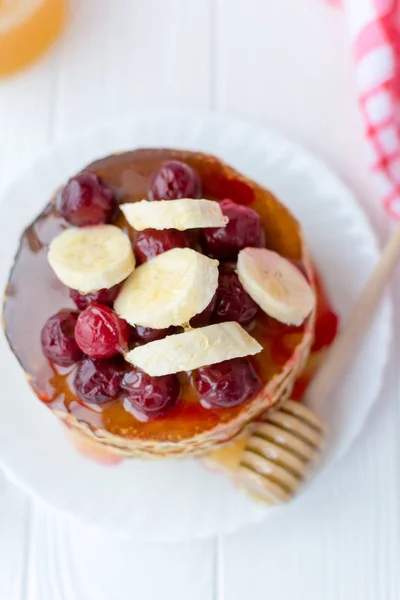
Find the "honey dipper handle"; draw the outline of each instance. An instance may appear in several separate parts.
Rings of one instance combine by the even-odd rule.
[[[386,245],[379,261],[369,277],[363,290],[352,309],[341,331],[329,351],[325,362],[314,379],[307,394],[306,403],[309,407],[318,412],[326,398],[333,388],[339,376],[341,376],[347,364],[351,361],[353,353],[360,341],[361,336],[367,328],[378,304],[385,286],[391,277],[400,257],[400,226],[397,226]]]

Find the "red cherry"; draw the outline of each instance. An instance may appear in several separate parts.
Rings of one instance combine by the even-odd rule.
[[[82,353],[77,344],[74,337],[74,332],[79,312],[65,309],[60,311],[48,319],[41,332],[41,340],[43,351],[45,356],[56,364],[65,367],[70,366],[82,358]]]
[[[324,347],[329,346],[335,338],[339,327],[339,319],[331,305],[324,285],[319,273],[315,271],[315,281],[317,293],[317,307],[314,342],[312,347],[312,351],[318,351]]]
[[[242,404],[261,389],[262,383],[249,359],[245,358],[237,358],[198,369],[195,376],[195,383],[203,402],[212,407],[232,407]]]
[[[100,304],[112,307],[115,300],[121,288],[121,284],[118,284],[108,289],[102,289],[96,292],[86,294],[82,294],[78,291],[70,288],[70,296],[71,298],[80,310],[85,310],[88,306],[94,302],[100,303]]]
[[[93,303],[81,313],[78,318],[75,329],[75,339],[79,347],[84,353],[93,358],[109,358],[119,353],[127,350],[130,336],[130,327],[124,320],[120,319],[114,311],[108,307],[97,303]]]
[[[121,391],[121,386],[124,367],[119,360],[115,359],[103,360],[94,360],[90,358],[86,358],[79,363],[75,376],[74,385],[77,395],[84,401],[90,403],[101,403],[112,399],[119,395]]]
[[[174,248],[183,248],[191,246],[190,240],[184,232],[173,229],[159,230],[151,229],[147,229],[138,233],[135,243],[134,249],[138,264],[141,264],[149,260],[162,253]]]
[[[213,197],[220,198],[229,198],[234,202],[236,202],[242,205],[250,205],[254,200],[254,189],[247,183],[236,178],[231,179],[224,175],[218,176],[217,174],[208,181],[208,191]]]
[[[207,307],[200,313],[191,318],[189,323],[191,327],[196,328],[205,326],[209,324],[213,315],[214,310],[217,303],[217,293],[216,293]]]
[[[243,288],[236,273],[234,272],[220,272],[217,293],[217,301],[213,316],[214,322],[236,321],[242,325],[248,325],[255,317],[258,311],[258,306]]]
[[[112,218],[117,206],[116,198],[112,189],[98,178],[94,173],[84,171],[69,180],[58,197],[58,208],[65,219],[72,225],[77,227],[103,224],[109,222]]]
[[[203,242],[203,246],[207,254],[220,259],[226,259],[235,257],[240,250],[246,247],[261,247],[265,246],[264,235],[259,214],[249,207],[238,204],[229,199],[225,199],[220,204],[223,214],[229,217],[229,221],[226,227],[214,228],[206,228],[202,230]]]
[[[311,350],[314,352],[321,350],[323,347],[330,346],[334,340],[338,332],[339,320],[337,315],[331,310],[329,310],[317,316],[315,327],[314,342]]]
[[[290,399],[299,402],[301,402],[306,392],[308,387],[311,383],[312,377],[309,377],[302,375],[296,379],[292,393],[290,396]]]
[[[141,326],[137,325],[138,326],[131,327],[131,331],[133,340],[142,344],[162,339],[168,335],[173,335],[177,329],[173,326],[163,329],[155,329]]]
[[[179,161],[169,161],[164,163],[160,169],[152,176],[150,185],[149,196],[150,200],[168,200],[184,198],[201,198],[201,185],[197,173],[188,165]]]
[[[122,387],[127,393],[127,397],[133,408],[146,417],[146,420],[152,420],[163,416],[173,409],[178,402],[180,393],[180,384],[177,375],[168,375],[156,377],[152,377],[139,369],[133,368],[126,372],[123,378]]]

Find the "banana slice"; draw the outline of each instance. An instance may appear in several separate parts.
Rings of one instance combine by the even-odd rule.
[[[93,292],[105,288],[109,288],[121,282],[131,274],[135,266],[135,258],[129,238],[118,227],[111,225],[100,225],[98,226],[67,229],[54,238],[50,245],[48,256],[49,263],[59,279],[67,286],[83,293]]]
[[[120,206],[129,224],[135,229],[139,231],[149,228],[152,228],[160,230],[173,228],[179,230],[185,230],[194,228],[215,227],[225,227],[229,219],[223,214],[218,202],[204,199],[192,199],[185,198],[174,200],[163,200],[155,202],[144,200],[134,203],[128,203]]]
[[[133,325],[138,325],[154,328],[165,328],[171,325],[180,325],[188,322],[190,318],[204,310],[212,300],[218,285],[218,261],[209,258],[189,248],[174,248],[157,256],[150,261],[143,264],[136,269],[124,284],[114,306],[118,315]]]
[[[315,294],[304,276],[291,262],[272,251],[261,248],[245,248],[239,252],[237,264],[237,271],[239,279],[246,291],[265,313],[279,321],[289,325],[300,325],[314,308],[315,304]]]
[[[225,322],[187,331],[169,336],[163,339],[146,344],[135,348],[125,355],[126,360],[152,376],[160,376],[195,369],[203,366],[217,363],[230,359],[256,354],[262,350],[262,346],[253,338],[236,322]]]

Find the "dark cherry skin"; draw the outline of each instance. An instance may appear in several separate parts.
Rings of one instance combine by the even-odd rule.
[[[78,227],[103,224],[108,222],[112,219],[117,207],[117,203],[115,195],[112,189],[98,178],[95,174],[85,171],[70,179],[59,195],[57,203],[59,211],[69,224]]]
[[[256,394],[262,387],[262,382],[248,358],[237,358],[212,365],[203,367],[197,370],[195,377],[195,383],[203,402],[212,407],[232,407],[242,404]]]
[[[331,345],[337,334],[339,326],[339,317],[331,310],[325,310],[319,314],[317,313],[312,351],[317,352],[323,348]]]
[[[132,407],[145,416],[147,420],[151,420],[162,417],[172,410],[179,401],[180,389],[180,385],[178,377],[174,374],[156,377],[152,377],[139,369],[133,367],[123,376],[122,386]]]
[[[217,293],[216,292],[217,300],[213,315],[213,321],[217,323],[229,321],[235,321],[244,326],[249,324],[257,315],[259,307],[247,293],[242,286],[236,273],[232,272],[220,272],[219,277]]]
[[[214,228],[206,228],[202,230],[203,247],[206,254],[221,259],[228,259],[236,257],[239,251],[246,247],[263,247],[265,244],[264,235],[259,214],[249,207],[238,204],[229,199],[225,199],[220,204],[222,212],[230,219],[226,227]]]
[[[95,302],[111,307],[116,299],[121,288],[121,284],[118,284],[108,289],[102,289],[96,292],[86,294],[82,294],[78,291],[70,288],[70,296],[76,305],[80,310],[84,310],[90,305]]]
[[[136,342],[140,344],[144,344],[150,342],[162,339],[168,335],[173,335],[176,331],[176,327],[172,326],[168,328],[162,329],[155,329],[138,325],[131,327],[131,339]]]
[[[188,165],[179,161],[169,161],[164,163],[160,169],[152,175],[150,182],[150,186],[148,195],[150,200],[168,200],[184,198],[201,198],[201,185],[200,180],[196,172]]]
[[[161,230],[151,229],[147,229],[138,233],[135,243],[134,249],[138,265],[141,264],[149,260],[162,253],[175,248],[179,248],[192,247],[189,239],[185,232],[172,229]]]
[[[120,395],[124,366],[118,359],[98,360],[86,357],[78,365],[74,380],[74,386],[77,394],[80,399],[88,403],[93,403],[97,404],[111,400]]]
[[[82,352],[75,341],[74,332],[79,313],[69,309],[63,309],[48,319],[41,332],[41,340],[43,351],[46,357],[56,364],[61,366],[68,367],[79,361],[83,356]]]
[[[127,350],[131,332],[130,327],[126,321],[120,319],[112,309],[104,305],[93,303],[79,315],[75,328],[75,340],[82,352],[90,357],[99,359],[104,358],[109,358]]]
[[[190,326],[194,328],[207,326],[211,321],[217,302],[217,293],[215,293],[211,301],[207,307],[200,313],[191,318],[189,322]]]

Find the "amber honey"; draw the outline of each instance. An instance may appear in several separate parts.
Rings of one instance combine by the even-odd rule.
[[[48,48],[60,35],[65,23],[67,9],[66,0],[0,0],[0,76],[10,75],[32,63],[45,52]]]

